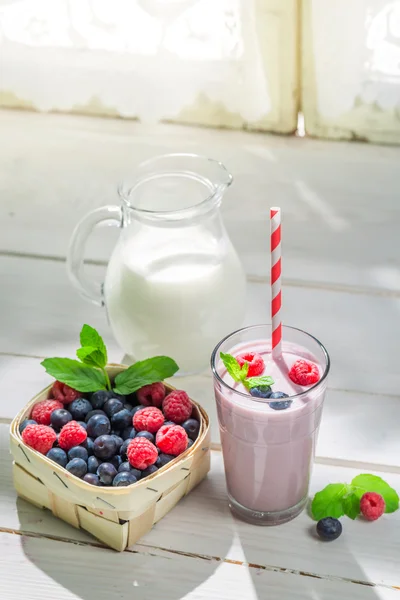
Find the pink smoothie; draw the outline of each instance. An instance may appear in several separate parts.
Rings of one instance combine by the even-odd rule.
[[[235,356],[245,351],[255,351],[262,355],[266,366],[263,375],[269,375],[275,380],[271,391],[281,391],[294,398],[290,407],[284,410],[273,410],[267,401],[252,398],[242,384],[235,383],[218,358],[218,371],[222,380],[241,394],[236,393],[220,383],[216,383],[215,390],[228,492],[231,498],[247,509],[260,512],[281,512],[306,501],[318,429],[320,422],[326,383],[314,388],[294,384],[288,377],[288,372],[295,361],[302,358],[317,364],[322,377],[325,366],[318,363],[316,357],[305,348],[296,344],[284,343],[282,357],[276,361],[272,359],[270,342],[261,340],[239,345],[228,351]]]

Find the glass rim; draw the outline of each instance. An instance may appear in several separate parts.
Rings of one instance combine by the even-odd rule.
[[[212,200],[220,198],[225,190],[233,183],[233,176],[228,170],[222,162],[208,157],[204,155],[193,153],[166,153],[154,157],[142,162],[137,166],[138,182],[145,182],[161,176],[156,174],[150,174],[144,177],[139,177],[140,170],[158,161],[169,159],[196,159],[210,163],[220,168],[226,179],[217,184],[210,183],[214,189],[210,194],[195,204],[183,208],[171,210],[155,210],[140,208],[134,205],[130,199],[130,195],[134,190],[136,185],[126,188],[124,182],[120,182],[118,186],[118,194],[125,206],[127,208],[137,213],[143,217],[164,220],[179,220],[196,214],[206,209]],[[191,171],[180,171],[184,175],[189,176]]]
[[[237,394],[245,398],[259,403],[266,404],[272,402],[277,402],[277,399],[257,398],[238,390],[234,388],[222,379],[216,369],[215,363],[217,354],[222,344],[233,336],[245,331],[262,327],[272,327],[269,323],[262,324],[246,326],[234,331],[226,336],[217,344],[212,353],[211,358],[211,369],[214,376],[224,387]],[[324,382],[330,370],[330,357],[324,345],[313,335],[299,328],[287,325],[282,325],[282,330],[287,329],[299,332],[313,339],[319,346],[325,358],[326,362],[325,370],[321,378],[313,385],[306,390],[294,395],[287,397],[292,400],[300,399],[314,390]]]

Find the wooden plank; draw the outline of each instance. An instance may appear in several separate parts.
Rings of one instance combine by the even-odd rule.
[[[303,574],[276,572],[257,567],[192,557],[153,549],[147,553],[127,552],[120,554],[98,548],[86,547],[45,539],[16,536],[0,533],[2,584],[3,597],[8,600],[18,600],[23,597],[33,600],[40,600],[45,597],[63,600],[107,600],[111,597],[117,597],[121,600],[147,600],[151,598],[167,600],[204,600],[208,599],[231,600],[257,600],[261,598],[304,600],[311,598],[334,600],[341,597],[354,600],[397,600],[399,591],[383,587],[366,587],[357,583],[317,578]]]
[[[56,115],[43,115],[0,111],[0,130],[7,143],[0,148],[0,196],[0,250],[54,256],[64,258],[73,227],[86,212],[98,206],[117,202],[116,185],[141,161],[155,155],[178,150],[209,155],[222,160],[234,174],[234,184],[228,193],[222,209],[227,229],[250,276],[265,278],[268,274],[268,207],[272,204],[281,206],[284,214],[284,274],[287,284],[342,286],[380,293],[385,291],[400,292],[397,249],[400,209],[397,201],[400,191],[400,181],[397,174],[400,148],[381,148],[360,144],[337,144],[315,140],[251,134],[243,132],[207,130],[169,125],[147,125],[136,123]],[[102,228],[88,245],[88,256],[93,259],[107,259],[117,234],[115,228]],[[23,168],[24,178],[18,177]]]
[[[388,297],[370,296],[304,288],[283,287],[283,310],[284,322],[308,331],[320,339],[326,346],[331,356],[333,366],[329,381],[330,388],[399,396],[400,376],[397,361],[398,339],[398,300]],[[85,322],[92,324],[103,334],[110,347],[110,360],[120,360],[121,353],[113,339],[106,321],[105,311],[81,299],[68,282],[63,263],[12,257],[0,257],[0,276],[8,293],[2,297],[2,321],[0,329],[0,352],[42,356],[66,355],[71,356],[75,353],[80,327]],[[248,296],[246,324],[265,322],[269,319],[269,287],[265,284],[250,283],[248,287]],[[95,275],[100,278],[102,273],[101,267],[92,267]]]
[[[400,512],[385,516],[373,524],[358,520],[354,522],[344,518],[344,534],[333,544],[325,544],[317,541],[312,532],[315,525],[306,513],[284,526],[267,528],[255,527],[233,519],[227,505],[225,482],[221,452],[213,452],[212,469],[207,479],[182,501],[147,534],[134,549],[140,549],[144,546],[162,548],[176,552],[214,557],[280,569],[312,573],[322,577],[332,577],[400,587],[398,564],[400,553]],[[49,513],[32,506],[21,500],[15,506],[15,497],[10,474],[10,458],[2,451],[0,467],[2,489],[6,491],[0,497],[0,528],[44,535],[58,536],[79,541],[88,541],[88,536],[58,521]],[[350,481],[357,472],[353,469],[315,465],[311,488],[312,494],[331,482]],[[400,490],[400,474],[379,473],[392,485]]]

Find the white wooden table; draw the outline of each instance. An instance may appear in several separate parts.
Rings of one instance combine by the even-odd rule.
[[[74,354],[81,324],[88,321],[105,335],[113,361],[123,358],[111,336],[103,313],[78,297],[67,281],[64,262],[67,243],[73,225],[89,208],[116,201],[115,183],[139,160],[168,150],[206,153],[224,161],[237,179],[223,206],[226,225],[247,269],[249,285],[247,324],[267,320],[268,302],[266,209],[272,204],[282,206],[284,213],[284,321],[306,329],[321,338],[331,353],[333,368],[311,486],[313,493],[329,482],[348,481],[359,471],[378,472],[400,491],[400,404],[399,339],[400,283],[399,244],[400,206],[399,149],[166,126],[146,126],[131,122],[6,112],[0,115],[0,384],[1,483],[0,510],[0,587],[2,600],[51,598],[93,600],[114,598],[143,600],[220,599],[400,599],[400,512],[373,523],[344,521],[344,533],[338,541],[326,545],[314,538],[311,518],[305,513],[291,523],[275,528],[259,528],[234,520],[227,508],[222,460],[209,372],[179,383],[207,408],[212,418],[213,455],[210,476],[135,546],[121,555],[105,548],[94,539],[15,497],[11,477],[11,460],[8,451],[8,425],[19,408],[50,380],[39,365],[41,357]],[[103,231],[96,235],[88,251],[94,276],[101,277],[115,232]]]

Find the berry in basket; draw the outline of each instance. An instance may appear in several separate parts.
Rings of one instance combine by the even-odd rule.
[[[81,332],[81,346],[76,353],[80,361],[64,358],[45,359],[42,363],[48,373],[56,378],[51,391],[51,398],[37,403],[33,408],[30,417],[21,423],[20,432],[24,443],[43,454],[73,475],[90,485],[118,487],[132,485],[162,468],[192,446],[200,431],[200,422],[192,416],[193,404],[184,390],[175,390],[166,395],[166,389],[162,380],[172,376],[179,368],[171,358],[160,356],[138,362],[119,374],[111,382],[106,370],[107,353],[103,340],[93,328],[85,324]]]

